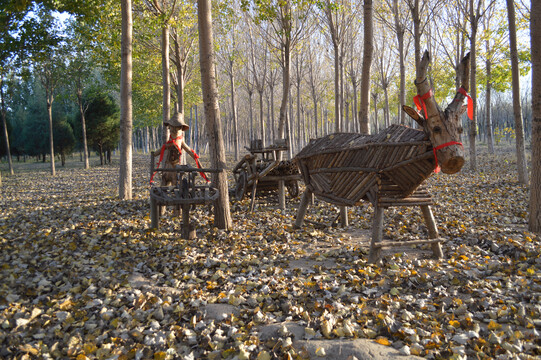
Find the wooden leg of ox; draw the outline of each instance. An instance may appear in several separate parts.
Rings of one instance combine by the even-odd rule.
[[[285,181],[283,180],[279,180],[278,183],[278,191],[279,203],[279,207],[281,210],[285,210],[286,201],[285,200]]]
[[[312,193],[310,190],[306,190],[303,194],[301,199],[296,218],[294,226],[294,228],[300,228],[302,225],[307,209],[309,203],[312,198]]]
[[[160,208],[157,204],[156,198],[150,197],[150,210],[151,228],[154,229],[158,229],[159,227]]]
[[[368,262],[373,264],[380,259],[381,253],[381,244],[383,237],[383,226],[384,212],[384,208],[379,206],[375,206],[374,213],[372,228],[372,237],[370,246],[370,250]]]
[[[348,215],[346,206],[340,206],[340,213],[341,225],[342,227],[346,227],[349,226]]]
[[[412,241],[383,242],[383,228],[384,208],[382,207],[376,206],[374,213],[372,228],[372,236],[368,263],[376,263],[379,259],[381,255],[381,251],[382,247],[405,246],[409,245],[430,244],[435,258],[442,258],[443,254],[435,221],[432,211],[428,205],[421,205],[421,210],[428,229],[428,240],[410,240]]]
[[[427,205],[421,205],[421,209],[425,222],[427,226],[429,235],[429,239],[438,239],[439,236],[434,216],[429,206]],[[433,253],[435,258],[442,258],[443,254],[440,241],[431,243]]]

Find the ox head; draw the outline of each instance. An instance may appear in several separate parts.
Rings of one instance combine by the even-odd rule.
[[[428,135],[433,147],[436,160],[441,167],[442,172],[452,174],[460,171],[464,163],[464,149],[460,141],[460,136],[463,130],[461,124],[461,115],[465,111],[466,107],[462,105],[464,98],[469,96],[467,95],[469,79],[469,71],[470,57],[469,53],[461,60],[457,73],[461,84],[461,88],[457,92],[453,101],[442,111],[434,98],[433,92],[427,77],[427,73],[428,65],[430,60],[428,52],[425,52],[417,70],[417,76],[415,82],[418,95],[414,99],[417,106],[421,110],[418,112],[408,106],[403,105],[403,110],[419,124]]]

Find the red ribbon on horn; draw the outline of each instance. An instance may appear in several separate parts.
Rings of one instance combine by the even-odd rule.
[[[419,112],[422,108],[424,110],[425,118],[426,119],[428,119],[427,111],[425,102],[423,101],[433,96],[433,91],[431,88],[428,92],[423,95],[418,95],[413,98],[413,100],[416,106],[417,106],[417,109]]]
[[[470,120],[473,120],[473,114],[474,110],[473,107],[473,100],[471,97],[463,87],[459,87],[458,92],[464,95],[468,99],[467,106],[467,113]]]

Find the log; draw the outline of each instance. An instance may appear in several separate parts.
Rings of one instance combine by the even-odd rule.
[[[440,239],[431,239],[429,240],[418,240],[396,241],[385,241],[378,243],[377,242],[374,246],[377,248],[392,247],[405,246],[409,246],[425,244],[438,244],[438,245],[443,241]]]

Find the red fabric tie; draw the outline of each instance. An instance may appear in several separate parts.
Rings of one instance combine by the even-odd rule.
[[[194,150],[192,148],[192,153],[193,153],[196,164],[199,169],[203,168],[202,167],[198,159],[200,158]],[[202,177],[207,181],[208,184],[209,180],[205,174],[204,172],[199,172]]]
[[[183,154],[181,149],[176,142],[176,140],[181,139],[181,141],[183,137],[182,133],[181,135],[173,139],[172,138],[163,145],[160,152],[160,156],[158,161],[156,165],[156,168],[160,168],[159,167],[163,159],[165,150],[167,146],[167,145],[172,144],[176,147],[179,152],[179,154]],[[151,186],[154,182],[153,179],[157,171],[155,171],[151,176],[150,181]]]
[[[470,120],[473,120],[473,111],[474,113],[473,104],[473,100],[463,87],[460,87],[458,91],[460,93],[464,95],[468,99],[467,106],[467,113]]]
[[[438,163],[437,155],[436,151],[449,146],[456,145],[460,145],[463,149],[463,144],[459,142],[453,141],[451,141],[438,146],[434,148],[433,149],[434,156],[435,158],[435,162],[436,166],[434,170],[434,173],[439,173],[441,169]]]
[[[182,154],[182,150],[180,146],[175,142],[179,139],[181,139],[182,141],[183,136],[182,134],[176,138],[172,139],[172,138],[163,145],[160,152],[160,156],[156,166],[158,169],[163,159],[166,146],[170,144],[173,144],[179,152],[179,154]],[[192,151],[196,164],[199,169],[203,168],[202,167],[199,161],[199,157],[193,149]],[[199,172],[200,175],[208,182],[209,182],[209,180],[205,174],[204,172]],[[157,171],[155,171],[152,175],[150,179],[150,182],[151,186],[154,182],[153,179]]]
[[[431,88],[428,92],[423,95],[418,95],[413,98],[413,99],[418,111],[422,109],[424,110],[425,118],[426,119],[428,119],[427,111],[426,107],[425,100],[433,96],[433,92]]]

